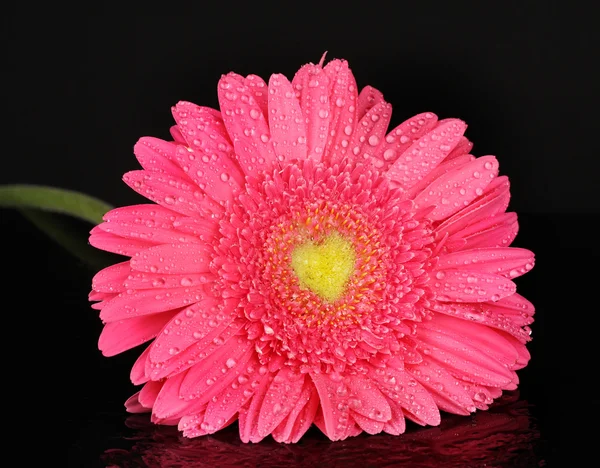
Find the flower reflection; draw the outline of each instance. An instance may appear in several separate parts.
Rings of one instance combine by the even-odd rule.
[[[152,425],[146,415],[135,415],[126,420],[127,427],[134,430],[134,435],[126,438],[133,445],[129,450],[117,449],[107,450],[102,457],[107,466],[130,467],[289,467],[293,466],[356,467],[509,467],[543,466],[544,462],[536,451],[540,435],[530,416],[528,402],[519,400],[517,392],[503,397],[486,412],[478,412],[469,417],[447,415],[438,427],[420,429],[416,426],[400,437],[385,435],[368,436],[364,435],[333,443],[313,428],[297,445],[280,444],[270,439],[257,444],[243,444],[239,439],[235,425],[215,435],[192,439],[182,438],[175,427]]]

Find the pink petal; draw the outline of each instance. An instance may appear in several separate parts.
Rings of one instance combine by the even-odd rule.
[[[379,159],[373,157],[382,143],[384,139],[391,117],[392,109],[391,104],[381,101],[371,108],[360,120],[352,137],[349,148],[354,158],[371,162],[377,167],[381,166]]]
[[[219,225],[217,219],[213,219],[210,217],[197,218],[191,217],[180,217],[172,223],[176,229],[181,232],[191,234],[210,244],[218,234]]]
[[[464,155],[454,158],[447,162],[445,160],[419,182],[406,191],[405,198],[414,198],[437,179],[452,170],[462,167],[476,159],[471,155]]]
[[[147,360],[151,347],[152,346],[148,346],[140,355],[134,364],[131,370],[130,374],[130,378],[131,382],[135,385],[140,385],[148,381],[148,378],[145,373],[145,369]]]
[[[370,86],[365,86],[360,92],[357,103],[358,107],[358,111],[357,116],[358,120],[362,120],[367,113],[367,112],[380,103],[384,102],[384,98],[382,93],[378,90]]]
[[[384,422],[374,420],[361,415],[357,413],[352,412],[351,414],[353,419],[358,425],[361,429],[370,434],[378,434],[383,430],[384,426]]]
[[[383,162],[382,170],[387,170],[414,142],[418,140],[435,127],[437,123],[437,116],[429,112],[416,115],[405,121],[389,132],[375,152],[374,156]]]
[[[386,422],[383,428],[383,431],[389,434],[395,435],[399,435],[405,432],[406,424],[402,409],[400,405],[393,401],[389,401],[391,409],[392,416],[390,420]]]
[[[187,146],[194,150],[201,150],[204,145],[208,143],[208,139],[212,140],[219,144],[223,145],[224,151],[231,151],[232,146],[220,112],[211,108],[199,106],[190,102],[180,101],[172,109],[173,116],[176,121]]]
[[[453,235],[449,237],[446,243],[446,247],[449,251],[462,250],[491,247],[507,247],[512,243],[518,232],[518,225],[516,213],[504,213],[504,214],[484,219],[467,227]]]
[[[178,242],[185,243],[197,243],[202,242],[197,237],[180,232],[173,227],[172,223],[169,225],[165,223],[159,224],[150,219],[146,219],[140,218],[106,222],[99,225],[100,229],[106,232],[125,238],[137,239],[157,245],[167,243],[174,243]]]
[[[324,71],[329,78],[330,90],[329,89],[330,103],[330,136],[327,140],[323,161],[329,162],[331,165],[339,164],[346,154],[349,143],[349,137],[353,134],[357,121],[357,102],[358,96],[356,84],[354,77],[348,66],[347,62],[342,60],[333,60],[324,67]]]
[[[104,356],[113,356],[127,350],[137,346],[155,337],[176,312],[170,311],[164,313],[132,318],[109,323],[105,325],[99,339],[98,346]]]
[[[209,246],[202,244],[166,244],[164,245],[156,246],[138,253],[131,259],[130,264],[132,269],[137,271],[162,274],[178,274],[201,273],[209,273],[209,266],[212,252]]]
[[[474,409],[473,402],[466,391],[460,386],[458,380],[434,361],[426,357],[422,362],[416,365],[407,365],[406,370],[426,388],[430,391],[440,409],[458,414],[469,415]],[[441,396],[442,400],[436,399],[436,395]]]
[[[426,188],[414,199],[416,208],[422,208],[434,205],[437,207],[428,215],[432,220],[442,220],[454,214],[483,194],[484,190],[498,173],[498,164],[494,156],[484,156],[477,159],[461,167],[444,174]]]
[[[187,306],[192,303],[199,301],[204,296],[204,290],[201,288],[178,288],[167,290],[136,290],[129,292],[120,293],[117,297],[111,300],[101,311],[100,318],[105,322],[113,322],[168,311]]]
[[[131,271],[122,285],[124,289],[167,289],[184,287],[195,288],[214,280],[214,275],[207,273],[183,274],[170,274],[150,273]]]
[[[473,143],[469,141],[466,137],[462,136],[459,142],[456,146],[445,159],[444,162],[447,162],[457,157],[470,153],[473,147]]]
[[[238,419],[239,421],[239,429],[240,439],[245,443],[252,442],[257,443],[265,437],[259,435],[257,422],[260,415],[260,410],[265,396],[273,377],[270,373],[266,373],[263,377],[259,386],[255,388],[255,392],[251,399],[239,413]]]
[[[510,186],[508,178],[504,175],[493,180],[485,190],[483,195],[476,201],[461,210],[440,224],[436,230],[438,239],[442,237],[446,233],[450,235],[457,233],[469,225],[474,223],[480,220],[490,218],[504,212],[508,204],[510,198],[510,194],[509,190]]]
[[[244,183],[243,174],[228,146],[211,139],[209,135],[199,132],[197,136],[200,140],[193,140],[198,142],[194,149],[178,146],[176,151],[175,158],[189,178],[201,189],[216,202],[233,200],[235,194],[239,192]]]
[[[487,304],[493,309],[505,315],[510,315],[513,319],[517,316],[530,318],[534,315],[535,309],[532,303],[520,295],[516,293],[508,297],[504,298],[497,302],[492,304]]]
[[[240,81],[231,76],[227,75],[220,79],[218,87],[218,95],[225,125],[234,145],[235,151],[239,164],[246,175],[252,175],[260,172],[272,170],[277,166],[277,160],[270,141],[270,134],[268,126],[262,111],[256,102],[250,89]]]
[[[178,394],[184,399],[207,403],[213,396],[217,395],[236,378],[245,372],[246,366],[255,352],[253,343],[244,337],[238,337],[231,340],[225,345],[221,346],[214,351],[205,359],[199,362],[190,368],[185,379],[182,383]]]
[[[452,373],[467,381],[484,385],[503,387],[514,379],[514,374],[502,363],[479,348],[472,345],[465,339],[422,327],[419,327],[417,338],[424,344],[419,348],[427,355],[437,361]],[[466,322],[465,325],[475,325]]]
[[[143,137],[138,141],[134,147],[134,153],[139,162],[144,169],[150,172],[155,172],[161,174],[169,174],[178,178],[187,179],[186,175],[181,168],[175,161],[175,153],[177,146],[176,144],[155,138],[149,137]]]
[[[209,357],[190,368],[180,387],[180,396],[186,399],[196,399],[200,405],[201,402],[208,403],[213,396],[217,395],[245,370],[247,364],[255,353],[253,343],[244,337],[237,337],[215,350]]]
[[[521,316],[507,316],[502,313],[504,309],[496,306],[497,303],[485,303],[473,304],[469,303],[463,304],[450,303],[446,304],[442,303],[437,303],[432,309],[442,314],[479,324],[509,333],[524,343],[529,340],[529,335],[521,326],[531,323],[532,320],[523,320]],[[503,298],[500,302],[508,298]]]
[[[192,402],[187,401],[179,397],[179,391],[181,384],[185,378],[188,371],[186,371],[166,380],[157,397],[154,403],[152,414],[157,418],[164,419],[168,419],[188,410],[192,406]]]
[[[147,408],[152,408],[158,396],[158,395],[164,384],[164,381],[151,381],[146,383],[140,392],[138,399],[140,403],[143,406]]]
[[[375,384],[370,379],[358,376],[344,379],[351,393],[348,402],[351,410],[370,419],[381,422],[385,422],[391,419],[391,409],[387,400]]]
[[[91,232],[89,243],[93,246],[99,249],[125,256],[133,256],[138,253],[146,250],[154,245],[153,243],[135,239],[127,239],[105,232],[96,226]]]
[[[155,362],[150,359],[147,362],[145,373],[155,380],[175,375],[203,361],[208,356],[223,346],[242,329],[246,322],[240,319],[232,322],[224,329],[221,327],[217,327],[211,332],[199,339],[189,347],[180,352],[175,352],[171,358],[164,362]],[[156,341],[164,335],[160,334]]]
[[[528,363],[531,358],[531,356],[523,341],[514,336],[513,335],[499,329],[498,333],[510,343],[514,347],[518,354],[518,357],[514,364],[511,366],[511,370],[517,370],[525,367]]]
[[[140,392],[137,392],[128,399],[125,403],[125,407],[127,412],[132,413],[146,413],[150,411],[150,410],[139,403],[138,397]]]
[[[216,298],[204,295],[198,302],[180,311],[165,328],[164,332],[157,339],[152,347],[149,356],[151,362],[156,363],[166,362],[195,343],[204,340],[209,336],[213,339],[221,333],[232,323],[236,316],[237,302],[233,301],[224,302],[221,298]]]
[[[371,378],[376,381],[381,391],[390,401],[394,402],[402,407],[404,415],[417,423],[421,425],[438,425],[440,422],[440,415],[438,409],[429,392],[425,389],[407,372],[401,369],[396,369],[388,366],[383,372],[374,372],[370,373]]]
[[[432,282],[431,288],[436,294],[436,300],[444,302],[473,302],[496,301],[512,294],[516,291],[516,287],[513,282],[501,276],[482,272],[464,269],[445,269],[438,272],[435,277],[436,280]]]
[[[329,101],[329,79],[327,73],[318,65],[309,64],[304,66],[298,71],[293,80],[292,84],[297,91],[299,98],[300,105],[306,120],[307,154],[309,158],[321,161],[329,133],[330,112]]]
[[[450,152],[456,146],[466,129],[466,124],[458,119],[447,119],[431,131],[412,144],[389,168],[386,175],[395,185],[406,189],[410,188],[421,180],[439,164]]]
[[[108,293],[120,292],[125,290],[124,282],[130,273],[131,270],[129,265],[129,261],[121,262],[103,269],[94,276],[92,280],[92,287],[94,291]]]
[[[277,372],[264,398],[259,414],[257,425],[258,434],[263,437],[269,435],[290,413],[294,408],[302,392],[305,379],[305,374],[301,374],[287,365]]]
[[[170,128],[170,133],[174,141],[174,143],[187,145],[187,143],[177,125],[175,125]]]
[[[312,424],[319,405],[319,397],[314,385],[310,379],[305,379],[303,387],[294,407],[289,414],[272,433],[273,438],[278,442],[295,443],[305,434]]]
[[[247,363],[245,371],[238,376],[231,384],[227,390],[220,393],[211,399],[208,404],[205,412],[204,419],[208,424],[212,426],[216,425],[219,420],[227,420],[233,417],[246,403],[255,394],[255,389],[259,386],[263,379],[263,377],[258,371],[261,365],[255,352]]]
[[[352,421],[350,417],[348,402],[349,393],[346,385],[341,381],[334,381],[328,375],[311,373],[311,378],[314,383],[318,393],[320,401],[320,406],[325,427],[321,428],[327,437],[332,441],[341,440],[347,436],[346,432]]]
[[[207,212],[214,213],[218,213],[222,210],[212,199],[202,192],[193,184],[185,180],[176,177],[143,171],[132,171],[127,173],[123,176],[123,180],[134,190],[143,196],[167,208],[187,216],[197,216],[205,214]]]
[[[263,115],[267,115],[268,111],[268,90],[267,85],[264,80],[260,77],[252,74],[247,76],[244,80],[244,84],[248,87],[254,98],[257,104],[263,113]]]
[[[513,278],[524,274],[533,268],[534,260],[534,254],[529,250],[518,248],[486,248],[480,249],[465,250],[442,255],[436,267],[437,270],[452,269],[461,269],[499,275],[509,278]]]
[[[300,104],[295,94],[291,84],[283,74],[273,74],[269,81],[269,109],[268,118],[272,144],[279,161],[305,160],[307,155],[307,137],[305,121]]]

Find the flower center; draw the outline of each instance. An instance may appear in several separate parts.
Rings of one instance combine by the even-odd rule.
[[[292,253],[291,263],[302,287],[310,289],[324,300],[334,302],[342,296],[345,290],[348,280],[354,271],[356,255],[352,244],[338,233],[334,232],[325,237],[320,243],[316,244],[310,240],[296,246]]]

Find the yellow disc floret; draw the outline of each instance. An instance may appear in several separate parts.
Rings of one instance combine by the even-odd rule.
[[[355,263],[355,253],[352,243],[336,232],[328,235],[318,244],[310,240],[296,246],[292,253],[292,266],[299,280],[302,287],[308,288],[327,301],[334,302],[343,295],[347,281],[354,271]]]

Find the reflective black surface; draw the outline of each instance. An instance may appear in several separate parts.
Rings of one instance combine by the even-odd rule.
[[[235,425],[214,436],[190,440],[180,438],[175,428],[152,426],[146,416],[127,415],[122,402],[136,390],[129,382],[129,369],[140,351],[136,349],[113,358],[104,358],[96,348],[101,325],[96,312],[90,308],[86,298],[95,269],[51,240],[15,211],[0,210],[5,251],[4,264],[11,277],[4,291],[15,300],[4,305],[8,323],[3,331],[20,345],[11,349],[19,357],[11,362],[13,378],[8,388],[19,405],[15,405],[16,417],[4,425],[24,424],[26,437],[53,442],[47,459],[58,460],[62,466],[150,466],[167,467],[200,466],[342,466],[491,467],[578,466],[594,449],[600,402],[594,381],[597,367],[598,285],[597,265],[600,257],[593,230],[600,217],[577,215],[520,215],[521,231],[514,245],[533,249],[537,255],[536,268],[517,281],[519,291],[538,307],[530,348],[533,358],[528,368],[518,372],[522,382],[518,392],[509,393],[488,412],[478,412],[469,418],[443,414],[441,427],[424,429],[411,424],[404,436],[367,435],[331,444],[318,430],[311,430],[297,446],[281,445],[270,439],[255,445],[240,444]],[[61,217],[56,222],[80,240],[90,226]],[[115,257],[95,257],[95,262],[113,261]],[[91,252],[84,244],[81,256]]]

